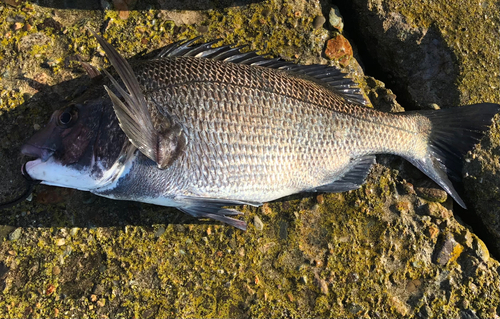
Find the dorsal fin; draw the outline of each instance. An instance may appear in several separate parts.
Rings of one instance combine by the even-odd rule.
[[[331,89],[343,97],[350,102],[362,105],[369,104],[363,96],[359,87],[352,79],[347,77],[347,74],[332,66],[324,65],[300,65],[285,61],[279,58],[268,58],[253,51],[247,52],[240,52],[245,46],[224,45],[217,47],[213,46],[222,40],[218,39],[205,43],[193,44],[201,37],[197,37],[187,41],[174,42],[166,47],[158,54],[157,58],[191,56],[229,62],[283,70],[310,77],[325,84]]]

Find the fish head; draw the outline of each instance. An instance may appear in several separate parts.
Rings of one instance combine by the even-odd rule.
[[[21,148],[21,153],[36,159],[26,163],[23,172],[32,179],[39,180],[44,184],[86,190],[91,190],[103,186],[115,173],[117,167],[113,167],[126,141],[125,135],[121,130],[113,111],[111,101],[107,98],[96,98],[79,102],[73,102],[54,112],[46,126],[31,137]]]

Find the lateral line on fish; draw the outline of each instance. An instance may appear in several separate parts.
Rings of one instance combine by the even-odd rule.
[[[399,130],[407,133],[414,134],[419,134],[419,132],[410,130],[400,127],[392,125],[379,121],[371,121],[365,118],[359,117],[349,113],[333,109],[320,104],[315,103],[302,99],[288,95],[275,92],[266,88],[258,88],[235,84],[231,84],[226,82],[220,81],[196,80],[191,81],[177,82],[179,83],[162,86],[161,85],[161,89],[164,89],[180,87],[184,85],[190,85],[198,83],[207,84],[223,84],[229,86],[263,91],[271,94],[275,94],[284,97],[299,101],[303,103],[307,103],[316,107],[334,112],[340,113],[355,119],[368,123],[377,125],[381,125],[387,127]],[[345,101],[345,103],[349,103],[354,107],[366,108],[364,109],[376,111],[373,109],[369,108],[349,102],[350,101]],[[146,93],[153,90],[145,90],[144,93]],[[386,113],[389,114],[397,114],[395,113]]]

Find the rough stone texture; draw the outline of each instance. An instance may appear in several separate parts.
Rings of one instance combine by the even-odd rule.
[[[492,1],[463,1],[459,4],[450,1],[372,0],[353,0],[352,7],[355,19],[369,53],[386,73],[393,77],[391,84],[407,94],[406,98],[412,103],[411,107],[424,107],[432,103],[447,107],[485,101],[498,102],[499,97],[497,92],[500,82],[498,75],[500,64],[498,57],[500,52],[498,23],[500,22],[498,4]]]
[[[347,39],[340,34],[327,41],[325,52],[325,55],[329,58],[333,60],[338,60],[341,65],[347,65],[352,57],[353,53],[352,47]]]
[[[466,175],[464,182],[472,203],[472,207],[482,220],[489,232],[490,240],[492,244],[491,248],[498,256],[500,253],[500,158],[500,133],[498,120],[494,125],[490,133],[482,142],[476,150],[470,157],[465,167]]]
[[[418,2],[403,0],[354,0],[351,8],[363,39],[368,49],[382,69],[391,77],[391,87],[398,91],[409,104],[402,106],[408,108],[429,108],[433,104],[446,107],[484,102],[500,103],[500,95],[498,91],[500,84],[500,12],[498,4],[492,1],[463,1],[458,4],[448,1],[422,1]],[[500,174],[500,145],[499,116],[496,120],[490,132],[467,161],[464,171],[465,198],[469,208],[479,215],[489,232],[487,236],[495,253],[500,255]]]
[[[0,213],[0,294],[0,317],[138,317],[142,318],[195,317],[353,317],[493,318],[499,314],[500,294],[499,263],[489,255],[487,247],[469,228],[454,218],[451,198],[440,204],[433,193],[422,199],[415,190],[426,186],[428,179],[406,163],[391,157],[379,157],[380,164],[374,168],[367,184],[357,191],[317,196],[296,195],[258,208],[242,207],[249,229],[246,233],[227,226],[192,219],[174,209],[104,199],[87,193],[44,186],[37,186],[32,199]],[[105,56],[85,27],[102,31],[110,42],[128,57],[156,49],[177,39],[190,38],[201,33],[208,39],[224,38],[226,43],[237,42],[287,59],[306,63],[327,61],[321,58],[325,43],[338,32],[314,27],[313,20],[331,9],[313,1],[273,1],[214,8],[209,1],[199,1],[201,8],[189,1],[167,1],[136,4],[125,19],[104,0],[99,4],[107,10],[60,10],[67,1],[54,1],[51,7],[24,3],[16,7],[0,6],[0,104],[0,170],[0,201],[21,192],[23,181],[19,173],[20,164],[27,160],[18,154],[21,143],[48,120],[51,113],[91,84],[78,63],[79,59],[98,65],[105,65]],[[362,84],[375,106],[384,110],[401,111],[393,93],[374,78],[361,78],[359,73],[354,75]],[[177,25],[166,17],[171,9],[201,10],[202,21]],[[492,173],[481,168],[491,155],[481,155],[470,162],[484,180],[495,181]],[[477,95],[472,100],[487,99],[472,89],[467,93],[461,81],[454,91]],[[483,190],[494,197],[496,183]],[[346,70],[359,70],[354,58]],[[453,70],[467,67],[453,60]],[[414,6],[399,6],[403,15]],[[429,10],[423,15],[430,17],[442,13]],[[384,7],[395,6],[391,0]],[[478,179],[476,189],[483,189]]]

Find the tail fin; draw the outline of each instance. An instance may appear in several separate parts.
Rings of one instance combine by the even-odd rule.
[[[422,159],[408,159],[411,163],[417,167],[438,184],[462,207],[466,208],[465,204],[455,189],[450,179],[454,181],[460,181],[462,176],[463,158],[464,154],[471,149],[480,139],[491,124],[493,116],[500,112],[500,105],[491,103],[478,104],[447,109],[414,112],[426,117],[430,120],[432,127],[429,136],[428,155]]]

